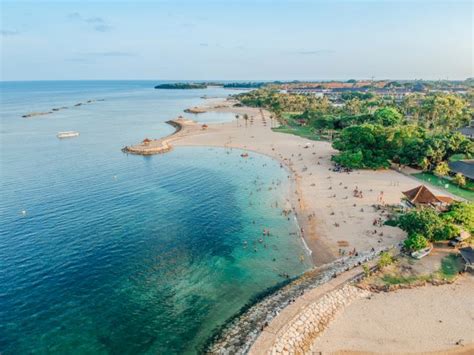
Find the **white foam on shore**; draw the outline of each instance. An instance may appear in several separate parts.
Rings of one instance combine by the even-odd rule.
[[[310,256],[312,255],[312,251],[308,246],[303,236],[300,231],[299,229],[298,232],[297,232],[301,239],[305,248]],[[298,220],[297,220],[296,216],[293,216],[297,225],[299,226]]]

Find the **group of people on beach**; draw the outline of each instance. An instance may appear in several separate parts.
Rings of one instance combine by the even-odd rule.
[[[349,256],[358,256],[358,252],[357,252],[356,248],[353,248],[353,250],[350,250],[347,254]],[[340,256],[344,256],[346,255],[346,250],[341,248],[339,248],[339,252],[338,250]]]
[[[353,196],[357,198],[363,198],[363,194],[362,190],[359,190],[358,187],[357,185],[353,191]]]

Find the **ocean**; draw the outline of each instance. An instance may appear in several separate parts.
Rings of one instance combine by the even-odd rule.
[[[46,353],[51,354],[177,354],[198,352],[216,327],[221,325],[257,294],[291,276],[299,275],[312,265],[297,233],[298,227],[293,218],[289,219],[281,214],[290,189],[287,173],[277,162],[267,157],[252,153],[248,159],[241,159],[239,150],[199,147],[176,148],[170,153],[147,157],[123,154],[121,148],[138,142],[145,138],[158,138],[174,131],[164,122],[180,115],[206,122],[224,122],[234,119],[234,114],[210,113],[197,115],[183,113],[183,109],[203,103],[202,96],[225,97],[238,91],[214,87],[203,90],[155,90],[156,81],[45,81],[41,82],[1,82],[0,176],[0,354]],[[56,137],[57,131],[80,131],[80,137],[60,140]],[[61,107],[68,107],[47,115],[22,118],[27,113],[48,111]],[[271,236],[262,236],[263,228],[270,228]]]

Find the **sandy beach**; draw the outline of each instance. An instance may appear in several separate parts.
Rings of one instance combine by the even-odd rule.
[[[474,350],[474,299],[471,294],[474,289],[474,279],[472,275],[467,274],[454,284],[438,286],[431,286],[388,293],[381,293],[373,295],[369,298],[361,298],[355,301],[345,309],[343,313],[334,320],[320,338],[313,344],[312,351],[316,353],[427,353],[459,353],[472,354]]]
[[[400,229],[373,222],[385,219],[384,210],[377,207],[384,205],[399,204],[403,192],[422,184],[414,178],[393,170],[341,172],[335,171],[331,158],[336,152],[328,142],[313,141],[293,135],[271,131],[278,123],[269,112],[256,108],[234,106],[237,101],[211,99],[201,108],[206,111],[234,113],[237,118],[231,122],[201,126],[206,116],[200,116],[201,124],[190,121],[183,122],[179,133],[151,143],[157,148],[166,143],[171,147],[188,146],[206,146],[245,150],[247,154],[241,159],[252,159],[253,154],[263,154],[279,161],[282,169],[286,168],[293,192],[285,209],[291,209],[291,215],[297,218],[305,243],[310,250],[313,263],[318,266],[352,253],[396,245],[406,237]],[[473,314],[464,310],[474,307],[470,298],[474,279],[469,275],[458,284],[381,294],[358,298],[345,309],[341,303],[342,313],[314,343],[311,350],[317,353],[406,352],[462,351],[462,347],[455,344],[460,340],[465,349],[470,349],[474,340],[465,325],[473,324]],[[317,304],[321,298],[340,291],[329,291],[332,286],[328,283],[299,298],[272,321],[268,329],[279,329],[278,335],[305,313],[304,309],[312,302]],[[251,352],[257,354],[271,352],[277,344],[267,339],[275,337],[267,334],[257,340]],[[337,277],[333,283],[340,284],[345,277]],[[433,189],[437,195],[450,195],[445,192]],[[349,287],[348,293],[358,294]],[[455,297],[459,302],[451,302]],[[463,330],[456,328],[457,323]]]
[[[234,121],[220,124],[210,124],[206,130],[191,129],[172,140],[174,146],[210,146],[243,149],[249,151],[249,160],[253,152],[269,156],[281,162],[282,168],[287,168],[295,192],[290,201],[302,230],[305,241],[312,253],[312,258],[315,265],[321,265],[340,257],[342,251],[346,255],[352,251],[368,250],[372,248],[397,244],[405,237],[404,232],[397,228],[386,226],[373,226],[374,220],[381,217],[380,211],[372,207],[382,201],[386,204],[398,204],[403,192],[421,184],[415,179],[392,170],[375,171],[365,170],[346,173],[332,171],[331,156],[336,153],[330,143],[309,140],[294,135],[274,132],[270,128],[279,125],[268,111],[246,107],[233,107],[236,101],[211,99],[203,107],[206,111],[225,112],[232,112],[240,117]],[[362,192],[361,197],[354,197],[354,189]],[[242,119],[244,114],[248,114],[249,120]],[[200,119],[206,120],[202,115]],[[436,192],[444,194],[441,190]]]

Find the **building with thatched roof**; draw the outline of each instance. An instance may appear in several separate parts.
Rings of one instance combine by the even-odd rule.
[[[416,206],[426,206],[441,207],[445,207],[452,203],[453,199],[447,196],[437,196],[424,185],[421,185],[413,189],[403,192],[407,200],[411,205]]]

